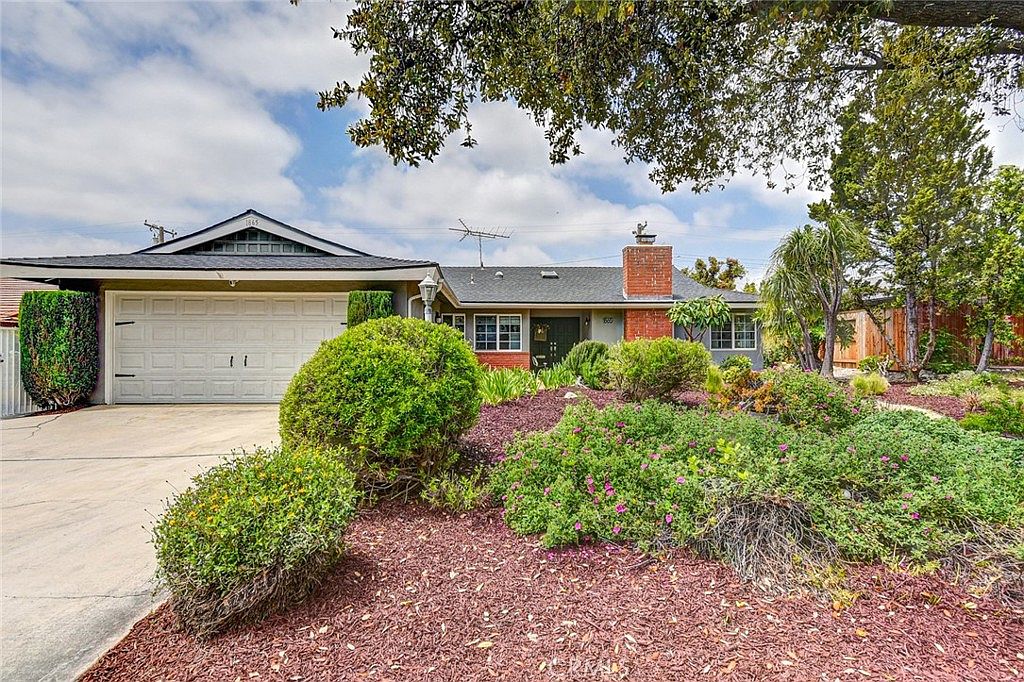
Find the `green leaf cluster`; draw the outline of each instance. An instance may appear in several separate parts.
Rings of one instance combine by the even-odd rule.
[[[34,402],[42,408],[57,408],[75,405],[87,399],[97,381],[99,362],[97,297],[94,293],[60,290],[26,292],[22,297],[19,312],[19,334],[22,383]]]
[[[711,359],[711,354],[701,343],[664,337],[655,339],[638,339],[617,344],[611,348],[608,360],[609,381],[613,387],[621,391],[627,400],[642,400],[665,397],[674,391],[686,388],[698,388],[703,385]]]
[[[359,290],[350,292],[348,296],[347,319],[347,327],[350,329],[368,320],[383,318],[395,315],[392,292],[386,291]]]
[[[476,422],[481,402],[479,388],[481,371],[476,358],[461,334],[451,327],[408,318],[390,317],[365,322],[324,343],[294,376],[280,404],[280,435],[285,446],[342,447],[344,460],[363,485],[388,486],[398,481],[421,482],[449,465],[459,436]]]

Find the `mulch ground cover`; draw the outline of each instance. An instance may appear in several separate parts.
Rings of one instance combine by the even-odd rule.
[[[886,402],[904,404],[928,409],[938,413],[958,419],[962,418],[968,411],[967,403],[964,399],[950,396],[919,396],[910,394],[908,390],[917,384],[892,384],[889,388],[880,398]]]
[[[598,391],[578,386],[540,392],[498,405],[482,405],[480,417],[476,425],[462,436],[460,447],[464,453],[488,462],[494,461],[503,451],[503,446],[512,441],[516,433],[551,429],[560,420],[566,407],[584,397],[600,407],[619,401],[619,395],[614,391]],[[579,397],[567,399],[565,395],[570,392]]]
[[[835,612],[830,604],[808,594],[771,599],[739,581],[728,567],[678,550],[659,562],[611,544],[554,552],[541,549],[535,539],[516,537],[502,524],[500,510],[485,510],[457,516],[397,504],[364,512],[349,530],[350,550],[334,575],[310,600],[263,623],[202,644],[179,631],[166,604],[141,622],[83,676],[84,681],[189,680],[550,680],[621,679],[657,681],[707,679],[754,680],[989,680],[1018,679],[1024,670],[1024,622],[995,603],[970,596],[938,578],[900,575],[875,567],[855,568],[848,583],[862,595],[848,608]]]

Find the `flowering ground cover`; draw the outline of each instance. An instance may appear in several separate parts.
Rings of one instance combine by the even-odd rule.
[[[939,578],[903,575],[872,567],[854,569],[849,581],[860,597],[840,612],[811,595],[770,598],[738,580],[730,568],[677,549],[660,562],[611,544],[554,552],[543,550],[533,539],[516,537],[504,525],[496,509],[451,516],[415,506],[390,505],[363,513],[350,527],[348,555],[315,597],[283,614],[202,644],[179,630],[166,606],[144,619],[82,678],[87,682],[126,680],[474,680],[687,679],[994,680],[1019,678],[1024,668],[1024,615],[960,591]]]

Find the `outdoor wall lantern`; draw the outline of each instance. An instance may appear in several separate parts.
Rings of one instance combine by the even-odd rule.
[[[439,286],[428,274],[419,284],[419,289],[424,305],[424,319],[429,322],[433,322],[433,316],[432,305],[435,299]]]

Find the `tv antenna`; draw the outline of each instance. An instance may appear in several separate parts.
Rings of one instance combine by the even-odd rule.
[[[152,223],[148,220],[144,220],[144,225],[149,228],[153,236],[153,244],[161,244],[165,242],[168,234],[172,239],[177,236],[177,232],[158,224]]]
[[[470,228],[462,219],[459,218],[460,228],[448,228],[449,230],[461,233],[460,242],[464,240],[468,237],[475,238],[478,243],[478,248],[480,267],[484,267],[482,251],[482,243],[484,239],[495,239],[502,238],[506,239],[510,238],[511,233],[504,229],[496,231],[490,231],[474,229]]]

